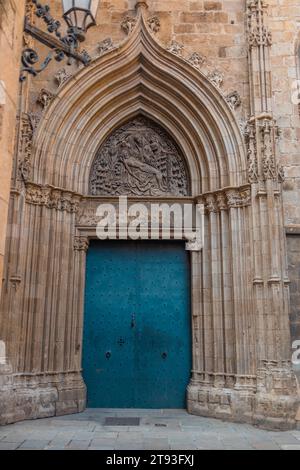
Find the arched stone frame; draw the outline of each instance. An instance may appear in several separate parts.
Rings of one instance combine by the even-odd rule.
[[[2,329],[16,391],[6,402],[8,420],[81,411],[85,405],[85,387],[81,375],[81,349],[85,261],[88,239],[95,236],[95,205],[105,199],[88,197],[89,172],[96,150],[110,133],[133,117],[142,114],[161,125],[176,141],[186,158],[192,178],[191,190],[193,201],[204,203],[206,208],[204,251],[192,252],[193,377],[188,390],[188,409],[193,413],[286,428],[293,427],[296,403],[294,379],[288,363],[287,291],[283,271],[270,281],[277,302],[275,324],[280,329],[269,335],[268,324],[261,325],[256,313],[257,305],[274,302],[274,298],[264,298],[263,280],[256,275],[256,247],[260,218],[267,210],[264,202],[257,208],[258,187],[248,185],[247,154],[236,120],[224,97],[206,77],[185,60],[167,51],[156,42],[147,27],[146,12],[141,7],[134,31],[124,43],[93,62],[87,70],[83,69],[63,86],[46,111],[34,138],[30,177],[25,186],[12,193],[4,294],[2,300]],[[19,404],[11,407],[12,397]],[[265,246],[267,238],[259,241]],[[261,344],[262,339],[269,347]]]

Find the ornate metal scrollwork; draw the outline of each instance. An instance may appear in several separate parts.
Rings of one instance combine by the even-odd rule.
[[[35,76],[42,72],[54,58],[56,61],[60,62],[67,56],[69,66],[73,60],[77,60],[86,65],[92,60],[87,51],[79,51],[79,40],[75,33],[68,31],[64,37],[60,31],[61,23],[53,18],[51,15],[49,6],[40,4],[37,0],[32,0],[32,4],[36,7],[34,13],[37,17],[42,19],[46,24],[48,33],[43,31],[29,23],[28,17],[25,18],[24,32],[30,35],[37,40],[51,49],[51,51],[44,60],[40,61],[38,54],[33,48],[27,48],[23,51],[22,58],[22,66],[20,78],[21,83],[25,80],[28,73]],[[35,66],[41,62],[39,67]]]
[[[41,64],[39,68],[34,67],[40,60],[38,55],[36,51],[30,48],[28,48],[23,51],[22,58],[22,65],[23,63],[22,71],[20,77],[20,82],[25,81],[26,77],[25,73],[29,73],[35,76],[45,70],[48,65],[51,61],[53,56],[53,52],[50,52]],[[57,56],[57,60],[62,60],[61,56]]]

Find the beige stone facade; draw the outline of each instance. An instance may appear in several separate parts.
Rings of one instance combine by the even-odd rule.
[[[22,43],[23,27],[24,5],[24,1],[5,0],[1,0],[0,5],[0,63],[1,63],[0,76],[0,182],[0,279],[2,279],[6,233],[8,209],[13,161],[17,110],[18,106],[19,84],[17,71],[19,67]]]
[[[164,128],[181,149],[189,173],[190,190],[188,195],[171,199],[181,202],[203,203],[206,207],[205,242],[202,251],[191,252],[192,273],[193,372],[187,393],[187,408],[191,413],[253,423],[266,427],[286,429],[294,426],[299,400],[298,388],[291,362],[292,356],[289,313],[294,312],[293,324],[299,324],[298,295],[292,296],[292,311],[290,305],[286,233],[300,234],[299,190],[299,144],[300,120],[297,91],[300,68],[298,55],[300,7],[298,0],[246,0],[201,1],[191,0],[136,1],[111,0],[100,2],[96,27],[89,30],[84,47],[94,59],[88,67],[52,61],[46,70],[36,77],[28,77],[22,84],[10,210],[0,319],[1,337],[6,347],[6,361],[2,368],[0,398],[0,422],[5,423],[23,419],[77,412],[85,407],[86,388],[81,375],[81,362],[85,260],[89,239],[96,237],[95,209],[101,201],[116,203],[114,196],[91,196],[89,189],[90,173],[98,149],[109,135],[134,117],[143,116]],[[24,40],[45,57],[47,49],[26,36]],[[53,16],[61,17],[60,0],[49,1]],[[27,15],[40,25],[28,3]],[[290,264],[300,264],[299,249]],[[293,328],[293,339],[300,339],[299,328]],[[295,268],[292,281],[297,291],[297,275]],[[147,197],[147,203],[156,199]]]

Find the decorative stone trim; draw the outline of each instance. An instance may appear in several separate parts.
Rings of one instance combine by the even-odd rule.
[[[256,135],[255,129],[254,125],[248,123],[245,133],[245,136],[248,149],[247,150],[247,161],[248,179],[250,183],[257,183],[259,179],[258,170],[257,148]]]
[[[65,68],[61,68],[63,69],[58,70],[54,77],[56,82],[57,82],[58,88],[59,88],[65,83],[72,77],[72,74],[68,73]]]
[[[137,18],[131,16],[127,16],[122,20],[121,25],[121,29],[128,35],[132,32],[134,28],[137,23]]]
[[[221,190],[214,192],[204,194],[199,197],[199,202],[204,204],[206,212],[218,212],[231,209],[232,208],[237,208],[249,206],[251,203],[251,189],[249,185],[246,185],[241,187],[235,188],[225,188]]]
[[[265,11],[268,5],[262,0],[249,0],[247,5],[248,13],[248,44],[250,49],[261,46],[272,46],[272,35],[265,25],[264,22]]]
[[[237,91],[233,91],[226,96],[226,100],[231,108],[232,109],[234,110],[240,106],[241,106],[241,98],[238,92]]]
[[[275,122],[271,119],[265,119],[260,122],[260,126],[262,143],[262,176],[264,181],[270,180],[282,182],[284,181],[284,171],[283,167],[277,164],[275,159],[274,148],[273,144],[275,139],[276,127]]]
[[[15,276],[11,276],[10,279],[9,279],[12,286],[15,291],[17,290],[19,285],[20,285],[21,281],[22,280],[20,276],[16,275]]]
[[[37,103],[41,105],[44,111],[48,106],[54,98],[56,96],[51,92],[50,91],[43,88],[40,92],[37,98]]]
[[[219,211],[227,210],[227,205],[226,194],[221,192],[216,194],[216,199],[217,207]]]
[[[181,56],[184,48],[185,47],[181,44],[180,44],[174,40],[172,40],[171,44],[167,47],[167,51],[175,55],[180,56]]]
[[[282,281],[282,279],[278,277],[270,277],[267,282],[269,283],[267,284],[280,284]]]
[[[201,251],[203,247],[203,243],[202,242],[198,240],[196,236],[193,236],[195,237],[189,239],[186,243],[185,247],[186,251],[197,252]]]
[[[115,47],[113,42],[111,38],[107,38],[105,39],[99,43],[98,44],[98,50],[99,56],[101,56],[105,53],[109,51]]]
[[[88,237],[78,236],[74,238],[74,250],[77,251],[82,251],[87,252],[89,247],[89,241]]]
[[[92,202],[89,204],[82,204],[82,206],[76,215],[76,225],[78,226],[91,227],[96,227],[99,222],[99,218],[96,214],[97,204]]]
[[[297,391],[297,387],[296,378],[293,372],[291,362],[286,360],[287,361],[267,360],[262,360],[258,369],[257,370],[257,388],[258,392],[271,393],[278,395],[294,395]]]
[[[217,387],[218,386],[222,387],[225,385],[226,388],[233,389],[239,389],[256,390],[256,375],[244,375],[223,373],[219,373],[211,371],[194,371],[193,372],[196,379],[195,384],[203,383],[210,384]]]
[[[79,206],[80,201],[82,197],[78,194],[58,188],[53,187],[49,185],[44,186],[33,183],[26,183],[26,202],[33,205],[44,206],[50,209],[54,209],[71,213],[75,213],[78,212]]]
[[[147,21],[148,26],[151,31],[155,33],[159,32],[160,30],[161,25],[160,20],[158,16],[151,16]]]
[[[42,114],[41,113],[37,113],[29,112],[27,114],[33,134],[34,134],[35,131],[41,119]]]
[[[229,189],[225,191],[227,199],[227,203],[229,208],[235,208],[247,206],[251,204],[251,192],[250,188],[243,188],[238,190],[234,188],[233,189]]]
[[[218,212],[218,207],[216,198],[216,194],[206,194],[208,195],[204,196],[205,200],[205,208],[207,212]]]
[[[31,164],[32,146],[32,142],[34,130],[32,121],[29,114],[24,113],[21,117],[20,130],[20,152],[21,160],[19,163],[19,175],[22,180],[26,181],[29,179],[31,171]]]
[[[248,179],[249,183],[256,183],[259,181],[264,181],[271,180],[275,182],[283,182],[285,178],[283,166],[277,164],[274,151],[274,143],[276,138],[278,138],[278,127],[272,116],[266,112],[261,114],[251,118],[246,122],[240,122],[240,128],[246,142],[247,148],[247,159]],[[258,154],[260,150],[261,162],[260,167],[258,164]]]
[[[192,66],[198,69],[205,63],[207,59],[203,56],[197,52],[195,52],[191,54],[191,55],[187,60]]]
[[[224,78],[224,74],[221,71],[217,70],[213,70],[213,71],[209,73],[208,78],[217,88],[220,88],[222,86]]]

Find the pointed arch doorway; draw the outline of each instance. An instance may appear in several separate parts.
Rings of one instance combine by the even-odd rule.
[[[83,351],[83,375],[87,389],[87,407],[120,408],[185,408],[187,401],[187,388],[190,381],[192,368],[190,286],[190,259],[183,239],[175,241],[170,232],[168,240],[158,232],[157,240],[153,240],[152,225],[147,221],[147,235],[140,233],[134,241],[126,227],[126,241],[121,236],[118,227],[115,240],[92,240],[87,254]],[[148,199],[147,218],[151,217],[153,204],[157,205],[156,198],[160,198],[164,204],[158,210],[165,210],[167,198],[177,197],[179,201],[188,195],[190,188],[190,180],[184,156],[179,146],[163,128],[153,121],[140,114],[112,132],[101,145],[91,167],[89,192],[95,196],[111,202],[111,197],[127,196],[127,219],[132,220],[132,197],[138,204],[136,216],[141,214],[141,204]],[[175,216],[175,204],[170,210],[169,223]]]

